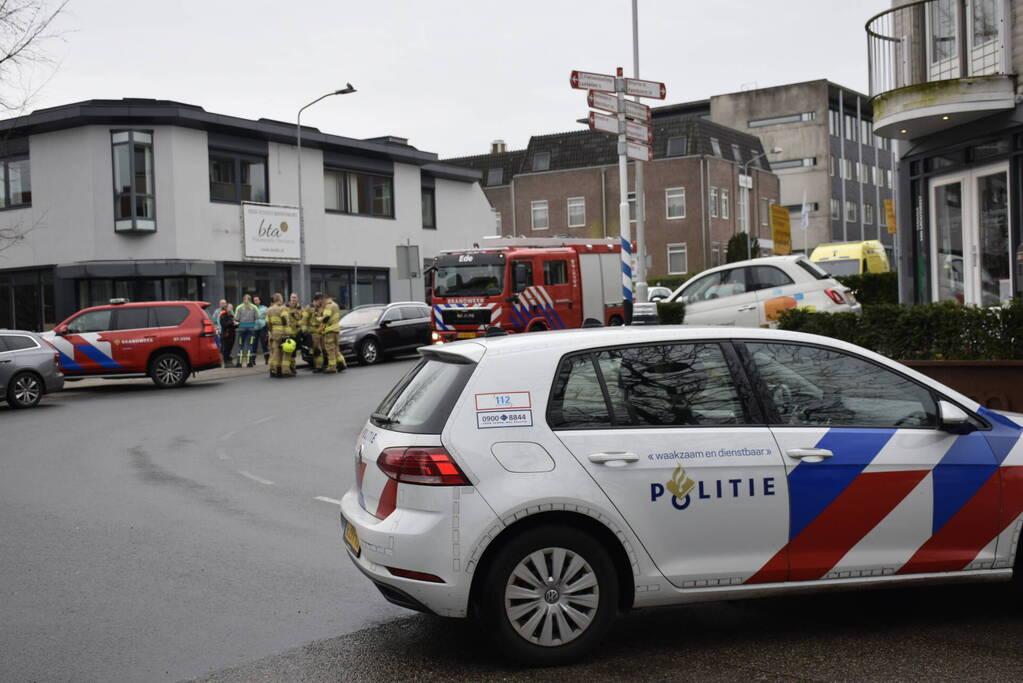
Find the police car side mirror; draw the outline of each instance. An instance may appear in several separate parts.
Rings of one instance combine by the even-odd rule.
[[[969,415],[963,410],[957,406],[941,399],[938,405],[939,410],[940,428],[944,431],[956,434],[967,434],[975,430],[975,427],[970,420]]]

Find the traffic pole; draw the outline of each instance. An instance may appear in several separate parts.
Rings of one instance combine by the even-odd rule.
[[[619,210],[623,301],[625,324],[630,325],[632,321],[633,285],[631,258],[631,242],[628,191],[627,144],[625,132],[625,90],[624,71],[622,67],[617,67],[616,90],[618,102],[618,112],[617,116],[620,130],[618,138],[619,172],[619,187],[620,197]]]
[[[637,252],[635,282],[635,295],[638,302],[643,303],[648,302],[648,288],[646,262],[647,254],[645,234],[645,197],[644,162],[637,159],[634,163],[635,175],[634,183],[636,199],[636,242]],[[632,8],[634,76],[637,80],[640,76],[639,56],[638,13],[638,0],[633,0]],[[640,103],[641,97],[635,96],[635,101]]]

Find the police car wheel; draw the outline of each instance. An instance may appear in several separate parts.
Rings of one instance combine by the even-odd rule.
[[[159,388],[173,388],[182,386],[187,381],[188,369],[186,361],[178,354],[170,352],[159,354],[152,362],[150,374],[153,381]]]
[[[615,568],[609,555],[593,537],[571,526],[556,525],[537,528],[512,539],[495,557],[485,581],[480,603],[481,611],[490,624],[500,646],[511,660],[533,666],[555,666],[576,661],[600,642],[616,617],[618,602],[618,583]]]
[[[367,365],[371,365],[380,361],[380,353],[378,343],[373,339],[365,339],[360,346],[359,354],[360,362]]]
[[[7,401],[10,406],[20,409],[33,407],[38,404],[43,393],[42,382],[38,376],[30,372],[22,372],[12,378],[8,386]]]

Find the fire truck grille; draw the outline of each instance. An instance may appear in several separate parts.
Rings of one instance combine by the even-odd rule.
[[[442,319],[445,324],[454,325],[467,325],[465,324],[480,325],[489,324],[491,321],[491,313],[490,309],[484,308],[451,308],[442,310]]]

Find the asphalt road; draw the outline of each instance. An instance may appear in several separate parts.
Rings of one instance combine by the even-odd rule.
[[[74,387],[28,412],[0,408],[0,680],[176,680],[198,677],[213,681],[456,680],[915,680],[1023,680],[1023,600],[1011,598],[1005,586],[968,586],[705,604],[634,612],[617,623],[603,648],[584,663],[556,670],[524,670],[498,657],[485,635],[471,623],[416,615],[387,604],[346,559],[339,541],[336,504],[318,498],[338,498],[353,480],[351,446],[367,414],[412,362],[399,361],[372,368],[353,368],[338,377],[309,376],[272,381],[260,375],[193,383],[178,391],[160,391],[143,382]]]
[[[384,602],[347,559],[340,541],[337,505],[316,498],[338,499],[354,480],[353,443],[367,416],[413,361],[401,360],[370,368],[354,367],[337,376],[303,374],[292,380],[272,380],[260,374],[219,381],[191,382],[179,390],[161,391],[148,382],[106,382],[99,387],[79,388],[74,384],[30,411],[16,411],[0,405],[0,680],[179,680],[230,667],[315,640],[351,632],[407,613]]]

